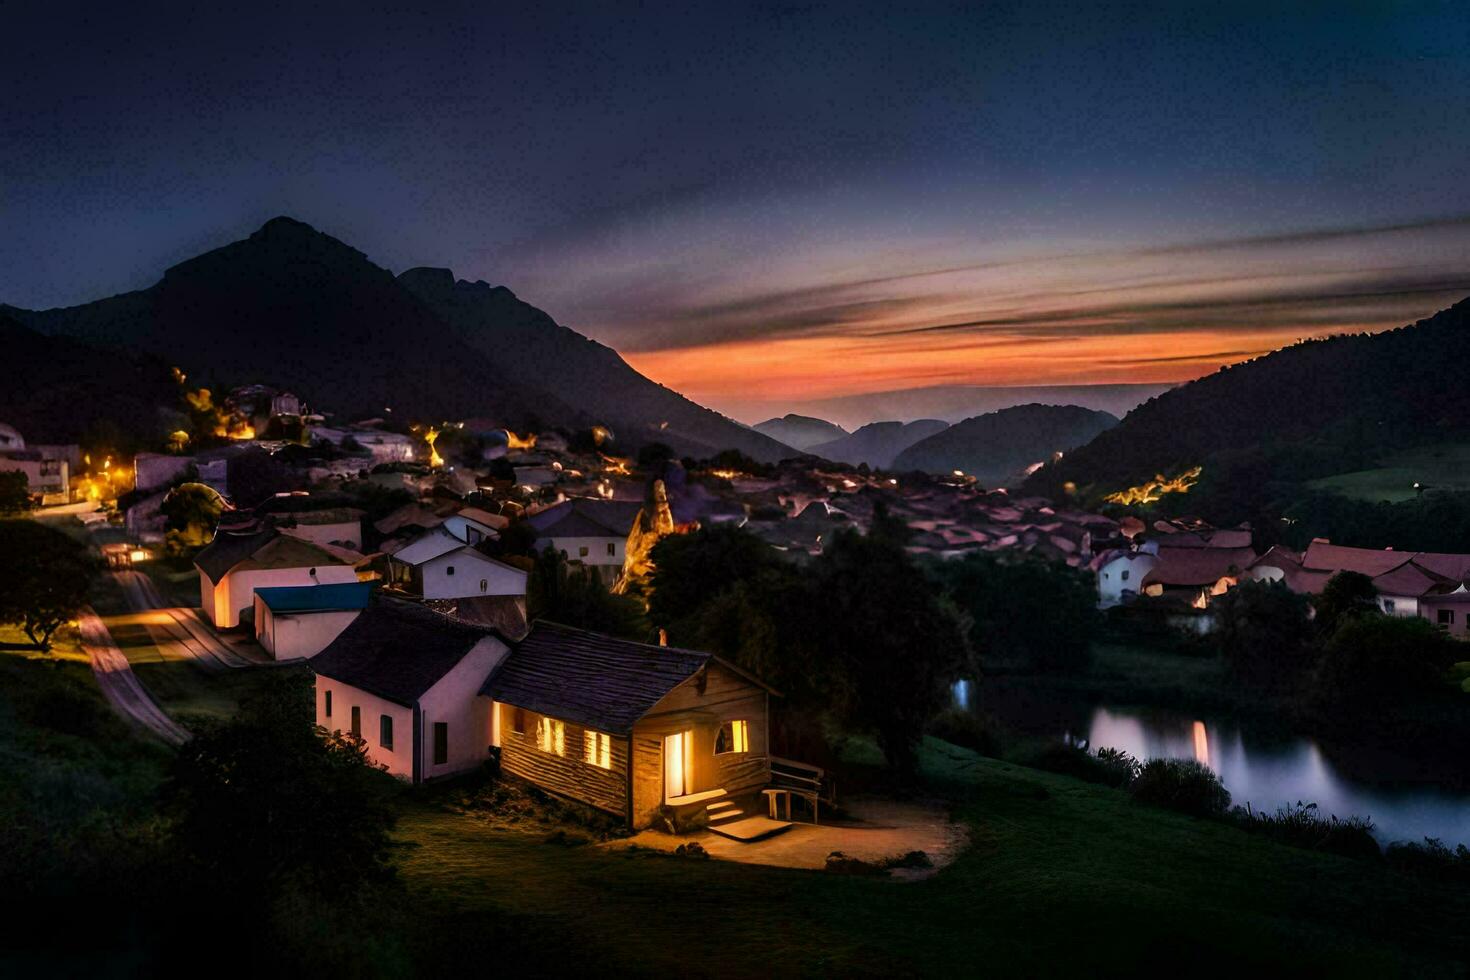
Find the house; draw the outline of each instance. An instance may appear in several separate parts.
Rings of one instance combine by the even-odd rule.
[[[407,595],[426,600],[457,599],[482,596],[525,596],[528,572],[484,554],[441,526],[419,536],[390,555],[388,561],[388,580],[390,587]]]
[[[538,533],[534,547],[538,552],[548,548],[558,551],[569,561],[594,568],[607,581],[614,579],[624,563],[626,545],[633,522],[641,505],[638,501],[612,501],[588,498],[574,498],[557,504],[529,517],[526,522]]]
[[[358,577],[352,563],[317,544],[281,533],[278,529],[247,524],[235,531],[222,524],[213,541],[196,555],[194,563],[200,575],[201,607],[217,629],[238,627],[241,613],[254,607],[254,590],[259,587],[320,585],[358,582]]]
[[[1422,616],[1447,627],[1462,624],[1457,613],[1458,601],[1452,597],[1462,592],[1470,575],[1470,555],[1424,552],[1402,552],[1389,549],[1372,549],[1335,545],[1326,539],[1315,538],[1300,557],[1300,569],[1293,576],[1288,555],[1280,555],[1268,566],[1263,557],[1256,565],[1266,569],[1256,577],[1272,574],[1275,568],[1282,568],[1285,581],[1295,591],[1314,594],[1320,592],[1330,578],[1341,572],[1356,572],[1369,578],[1378,594],[1378,605],[1385,614],[1397,616]]]
[[[474,546],[484,540],[496,540],[500,531],[509,525],[509,518],[474,507],[465,507],[441,521],[443,527],[461,541]]]
[[[29,495],[40,498],[44,504],[60,504],[70,500],[72,465],[68,460],[74,457],[75,446],[28,446],[21,434],[11,426],[0,423],[0,472],[20,472],[25,476]]]
[[[367,606],[374,586],[369,581],[337,584],[256,588],[254,599],[255,636],[260,645],[277,660],[312,658],[333,641]]]
[[[1144,576],[1140,593],[1151,596],[1176,595],[1198,609],[1207,608],[1211,600],[1235,585],[1243,573],[1257,558],[1251,547],[1169,547],[1159,546],[1154,566]]]
[[[772,769],[768,746],[769,698],[773,691],[754,677],[711,654],[632,642],[539,621],[486,681],[481,690],[496,705],[494,743],[500,747],[502,768],[543,788],[623,817],[636,829],[653,825],[664,808],[700,807],[755,794],[771,781]]]
[[[414,783],[467,771],[485,763],[493,743],[493,703],[479,694],[481,686],[510,650],[510,643],[493,629],[455,622],[417,604],[385,599],[372,603],[309,663],[316,676],[316,723],[329,730],[362,736],[369,759],[393,774]]]
[[[362,521],[365,511],[349,507],[336,507],[321,510],[274,512],[270,514],[270,522],[278,528],[304,540],[323,545],[330,545],[355,550],[361,548],[363,539]]]
[[[1158,562],[1157,545],[1147,543],[1136,550],[1122,549],[1106,552],[1099,556],[1095,564],[1099,594],[1099,608],[1108,608],[1124,603],[1141,592],[1144,579]]]

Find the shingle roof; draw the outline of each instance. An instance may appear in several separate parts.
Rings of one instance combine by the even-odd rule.
[[[1421,568],[1413,559],[1373,579],[1373,585],[1380,594],[1418,597],[1447,585],[1453,586],[1450,580]]]
[[[359,582],[305,586],[256,588],[255,592],[272,612],[287,613],[360,610],[367,606],[373,589],[373,582]]]
[[[214,540],[195,556],[194,564],[208,575],[212,582],[218,583],[229,570],[247,559],[268,542],[279,536],[279,532],[273,528],[258,529],[245,534],[234,534],[222,528],[216,534]]]
[[[533,515],[526,520],[542,537],[593,537],[604,536],[627,537],[641,504],[634,501],[614,501],[574,498]]]
[[[465,547],[466,543],[441,527],[426,532],[395,552],[393,558],[407,564],[417,565]]]
[[[314,672],[409,707],[464,658],[471,648],[489,635],[504,640],[495,629],[458,622],[418,605],[384,598],[372,603],[334,641],[309,662]]]
[[[1389,550],[1370,549],[1336,545],[1319,539],[1311,541],[1303,557],[1303,564],[1306,568],[1336,571],[1354,571],[1373,577],[1381,575],[1414,558],[1414,553]]]
[[[503,702],[613,734],[628,735],[636,722],[671,690],[690,677],[713,658],[709,653],[632,642],[551,623],[537,622],[486,682],[481,692]]]

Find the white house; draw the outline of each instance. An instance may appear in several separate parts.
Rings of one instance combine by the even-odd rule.
[[[624,563],[626,545],[639,504],[635,502],[611,501],[588,498],[574,498],[555,505],[531,516],[526,520],[537,532],[535,548],[538,552],[548,548],[558,551],[569,561],[595,568],[606,579],[614,578]]]
[[[508,653],[511,645],[494,630],[456,622],[416,604],[387,600],[368,606],[331,644],[310,662],[316,677],[316,721],[327,730],[358,734],[366,743],[368,757],[394,775],[416,783],[469,770],[483,763],[495,741],[493,704],[479,689]]]
[[[233,628],[239,625],[241,612],[254,607],[254,589],[261,587],[302,586],[358,582],[358,576],[353,566],[320,546],[281,532],[274,528],[250,529],[235,534],[222,526],[209,546],[197,553],[194,563],[199,572],[201,607],[217,629]]]
[[[26,477],[28,493],[41,497],[45,504],[65,503],[69,499],[71,468],[68,458],[76,447],[51,447],[33,446],[29,448],[20,433],[11,426],[0,423],[0,472],[20,472]]]
[[[525,596],[528,574],[525,570],[485,555],[441,526],[423,534],[389,557],[389,585],[408,595],[427,600],[457,599],[484,596]]]
[[[1138,551],[1116,551],[1103,557],[1096,570],[1099,595],[1099,608],[1107,608],[1121,604],[1129,598],[1142,592],[1144,579],[1158,563],[1157,546],[1145,543]]]
[[[509,525],[509,518],[474,507],[466,507],[444,519],[441,525],[462,542],[473,545],[485,540],[493,540],[498,538],[500,530]]]
[[[277,660],[312,658],[334,640],[367,607],[373,588],[371,582],[353,582],[327,585],[270,587],[255,589],[255,635],[261,646]]]

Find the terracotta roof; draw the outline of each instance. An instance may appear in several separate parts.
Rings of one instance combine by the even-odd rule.
[[[316,674],[341,682],[408,707],[441,679],[482,639],[493,636],[510,645],[496,629],[455,621],[417,604],[382,598],[369,605],[338,637],[308,663]]]
[[[1337,545],[1318,539],[1312,541],[1303,557],[1303,566],[1312,569],[1339,571],[1354,571],[1374,578],[1403,564],[1414,557],[1414,553],[1349,547]]]
[[[1386,573],[1373,578],[1373,584],[1379,593],[1385,595],[1408,596],[1417,597],[1450,583],[1448,579],[1425,570],[1414,561],[1410,560]]]
[[[1248,567],[1255,558],[1255,552],[1249,548],[1232,549],[1208,547],[1179,548],[1161,546],[1158,551],[1158,562],[1143,579],[1144,584],[1156,583],[1167,586],[1201,586],[1213,584],[1222,578],[1236,574]]]

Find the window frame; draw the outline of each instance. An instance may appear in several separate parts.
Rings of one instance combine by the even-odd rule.
[[[380,722],[379,743],[380,747],[389,750],[393,750],[393,717],[389,714],[385,713],[380,715]]]
[[[432,751],[432,764],[437,765],[448,764],[448,722],[434,721],[432,731],[433,740]]]
[[[545,715],[539,715],[537,720],[536,745],[538,750],[562,758],[566,758],[565,737],[565,723]]]
[[[719,756],[741,754],[746,754],[750,752],[749,719],[729,719],[721,723],[714,740],[714,755]],[[730,748],[720,749],[721,740],[728,728],[730,732]]]
[[[583,761],[589,765],[607,771],[612,770],[611,749],[611,735],[591,729],[584,729],[584,746]]]

